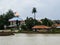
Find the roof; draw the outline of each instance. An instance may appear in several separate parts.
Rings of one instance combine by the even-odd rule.
[[[58,26],[60,26],[60,24],[55,25]]]
[[[60,26],[60,24],[52,24],[55,26]]]
[[[58,27],[55,28],[60,28],[60,24],[55,25]]]
[[[35,29],[33,28],[37,29],[41,29],[48,28],[52,28],[47,26],[41,25],[37,25],[31,28]]]
[[[14,21],[19,20],[17,21],[21,21],[23,20],[19,17],[14,17],[8,20],[10,21]]]

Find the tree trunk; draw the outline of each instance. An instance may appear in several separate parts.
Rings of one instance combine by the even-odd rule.
[[[34,14],[34,24],[35,26],[35,22],[36,16],[34,12]]]
[[[36,18],[36,14],[34,12],[34,21]]]

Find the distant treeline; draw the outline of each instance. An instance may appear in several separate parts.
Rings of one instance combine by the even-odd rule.
[[[22,25],[21,28],[24,29],[33,29],[31,28],[35,25],[41,25],[52,26],[52,25],[58,23],[56,24],[60,24],[60,20],[51,20],[46,18],[39,20],[33,19],[32,17],[28,18],[28,16],[25,21],[25,25]],[[8,20],[14,17],[14,12],[11,10],[9,10],[9,11],[5,13],[0,15],[0,29],[4,29],[4,25],[9,26],[10,24]]]

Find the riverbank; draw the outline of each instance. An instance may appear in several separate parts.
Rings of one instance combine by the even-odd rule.
[[[18,34],[60,34],[60,33],[56,33],[46,32],[12,32],[14,33],[10,32],[2,32],[4,33],[0,32],[0,36],[8,36]]]
[[[15,33],[21,33],[32,34],[60,34],[60,32],[41,32],[29,31],[20,31],[18,32],[12,32]]]
[[[14,35],[14,33],[10,32],[0,32],[0,36],[7,36]]]
[[[53,31],[45,32],[46,31],[41,32],[37,31],[30,31],[26,30],[28,31],[20,30],[0,30],[0,36],[8,36],[13,35],[19,33],[31,34],[60,34],[60,30],[56,31],[57,30]]]

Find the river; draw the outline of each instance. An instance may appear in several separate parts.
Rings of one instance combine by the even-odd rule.
[[[20,33],[22,34],[17,34],[9,36],[0,36],[0,45],[60,45],[60,34],[26,34]]]

